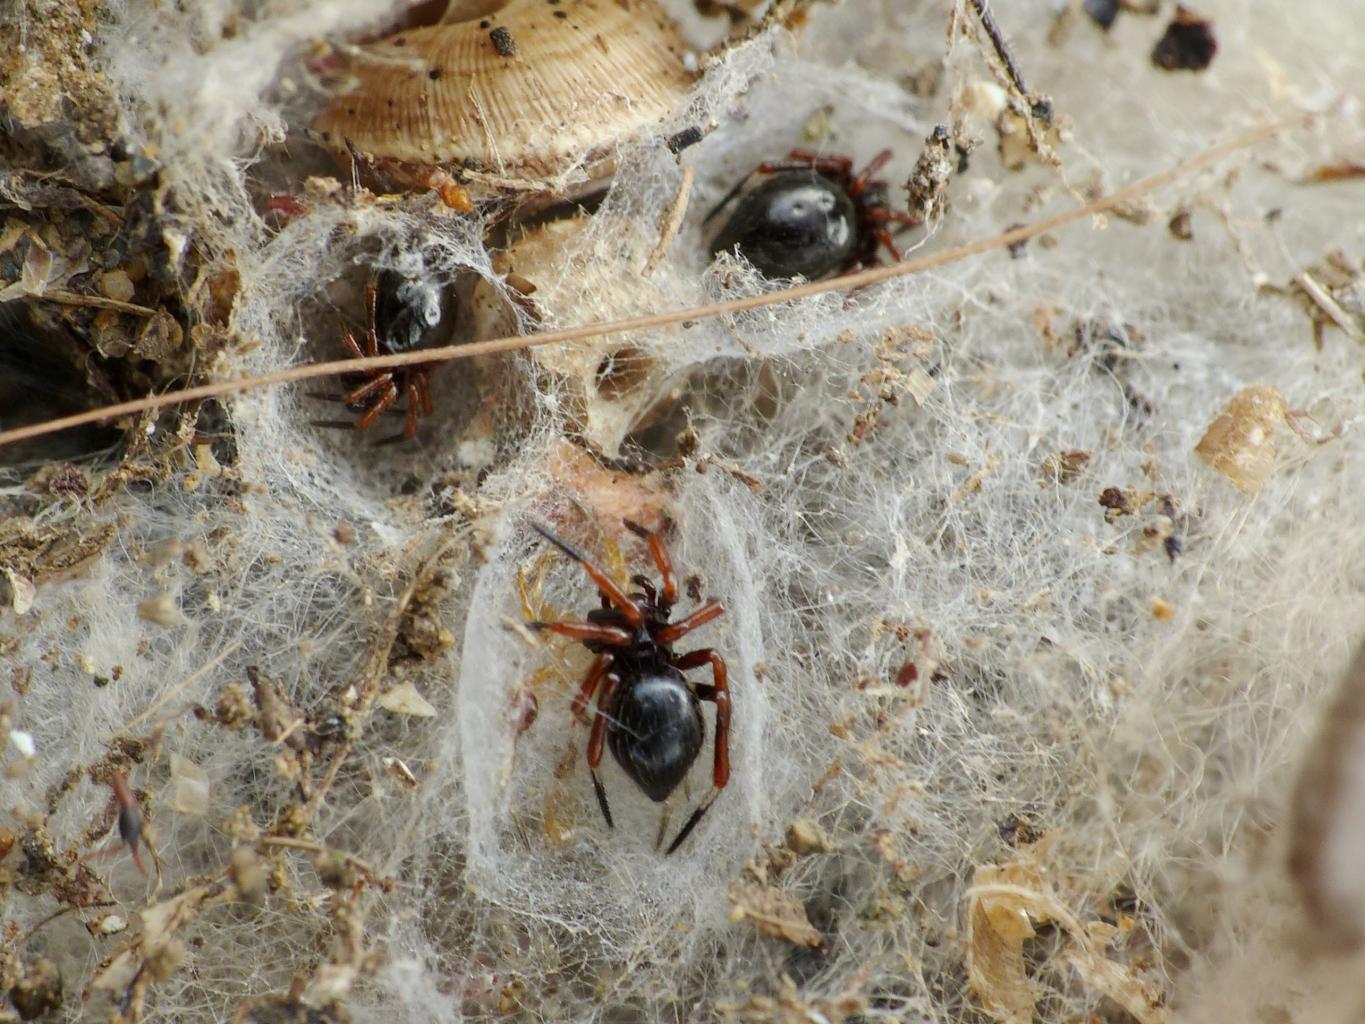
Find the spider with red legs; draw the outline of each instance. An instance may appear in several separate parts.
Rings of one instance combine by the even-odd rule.
[[[771,176],[740,196],[746,177],[706,216],[708,221],[739,195],[735,209],[711,243],[711,254],[736,250],[764,276],[781,279],[799,275],[811,280],[879,263],[879,251],[884,246],[898,262],[902,257],[892,238],[891,225],[917,226],[921,218],[890,208],[886,182],[872,178],[892,156],[890,150],[883,150],[855,175],[852,160],[846,156],[793,149],[785,160],[762,162],[753,173]]]
[[[390,270],[380,271],[366,286],[367,323],[363,346],[348,329],[341,337],[351,357],[360,358],[414,351],[430,346],[450,331],[453,311],[450,289],[428,277],[409,277]],[[403,433],[384,440],[393,441],[415,438],[419,415],[431,416],[430,374],[435,364],[415,364],[354,374],[361,380],[341,397],[323,395],[362,411],[355,421],[315,421],[316,426],[367,429],[403,395],[407,399]]]
[[[684,618],[670,624],[670,613],[679,596],[672,562],[658,534],[628,519],[623,526],[647,542],[661,579],[658,588],[643,574],[630,578],[638,590],[626,594],[606,573],[575,548],[542,525],[531,524],[538,533],[584,569],[601,594],[601,607],[587,612],[586,621],[530,622],[531,629],[550,631],[581,642],[596,655],[571,706],[575,718],[587,725],[587,704],[598,694],[586,756],[599,806],[608,827],[615,827],[599,770],[605,744],[623,770],[652,801],[663,804],[683,779],[704,745],[705,727],[700,702],[714,702],[716,711],[712,793],[695,809],[664,854],[672,854],[690,835],[729,780],[728,741],[731,709],[726,663],[718,653],[706,647],[679,656],[672,646],[688,633],[725,613],[718,600],[707,600]],[[689,682],[682,672],[710,665],[713,685]],[[660,844],[667,824],[667,807],[658,831]]]

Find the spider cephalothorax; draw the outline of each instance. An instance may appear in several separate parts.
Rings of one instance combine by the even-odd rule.
[[[588,703],[598,693],[587,755],[597,800],[609,828],[614,825],[599,769],[605,742],[622,769],[654,802],[663,802],[673,793],[702,749],[705,730],[700,701],[715,702],[716,714],[712,793],[696,809],[665,852],[672,854],[690,834],[729,779],[728,735],[731,709],[725,661],[713,649],[700,649],[679,656],[672,646],[686,634],[723,614],[724,608],[716,599],[706,601],[685,618],[671,624],[668,619],[679,594],[672,564],[658,534],[626,519],[625,527],[647,542],[661,578],[657,589],[645,575],[635,575],[630,581],[640,589],[626,594],[606,573],[575,548],[544,527],[533,524],[536,531],[584,568],[601,593],[601,607],[588,612],[585,621],[533,622],[530,626],[578,640],[596,655],[572,704],[574,716],[586,723]],[[683,674],[686,670],[708,665],[712,670],[713,685],[691,683]]]
[[[763,274],[774,279],[799,275],[812,279],[879,263],[879,248],[885,246],[896,260],[901,259],[888,224],[916,225],[921,221],[911,214],[890,209],[886,183],[871,177],[891,158],[890,150],[881,151],[859,174],[853,174],[851,157],[794,149],[786,160],[761,162],[754,173],[769,176],[741,195],[747,177],[708,215],[708,220],[738,196],[732,214],[711,242],[711,253],[737,251]]]

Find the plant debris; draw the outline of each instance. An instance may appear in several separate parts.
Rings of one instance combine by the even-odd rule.
[[[1152,61],[1157,67],[1170,71],[1187,70],[1196,72],[1205,70],[1211,63],[1219,47],[1213,33],[1212,22],[1179,4],[1163,35],[1156,44],[1152,53]]]

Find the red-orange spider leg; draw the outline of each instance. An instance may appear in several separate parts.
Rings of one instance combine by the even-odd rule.
[[[376,333],[377,317],[377,289],[376,282],[372,279],[367,282],[365,296],[367,323],[367,339],[368,355],[373,357],[379,354],[378,338]]]
[[[873,229],[873,234],[878,240],[892,255],[897,263],[902,260],[902,254],[894,242],[891,235],[885,227]]]
[[[402,437],[406,439],[410,439],[416,436],[417,430],[419,396],[415,381],[409,379],[406,389],[407,397],[407,404],[405,424]]]
[[[631,633],[619,627],[602,625],[586,622],[555,621],[557,622],[531,622],[527,625],[534,630],[545,630],[580,641],[598,641],[611,646],[624,646],[629,644],[632,638]]]
[[[634,534],[648,541],[653,559],[659,571],[662,585],[661,600],[664,607],[670,607],[676,604],[678,595],[676,579],[671,559],[658,534],[627,518],[622,524]]]
[[[872,179],[873,175],[890,160],[892,153],[890,149],[884,149],[873,158],[855,178],[849,184],[848,191],[851,196],[857,197]]]
[[[662,645],[670,645],[693,630],[713,620],[723,614],[725,610],[722,604],[716,599],[710,599],[685,618],[659,631],[654,638]]]
[[[699,649],[681,657],[673,664],[681,671],[709,664],[713,675],[713,686],[697,685],[696,691],[699,698],[715,703],[717,708],[715,746],[713,769],[713,783],[716,789],[725,788],[730,774],[728,739],[731,715],[731,705],[728,687],[728,673],[726,663],[718,653],[711,649]]]
[[[797,169],[803,167],[838,176],[848,175],[852,169],[852,159],[846,155],[830,154],[821,154],[805,148],[795,148],[789,152],[787,162],[797,164]]]
[[[578,692],[571,705],[571,712],[577,721],[587,724],[589,718],[585,710],[601,680],[614,660],[613,655],[604,652],[596,658],[590,667]]]
[[[880,224],[892,222],[913,227],[920,226],[923,222],[921,218],[904,211],[895,211],[884,208],[870,208],[863,213],[864,219],[871,223]]]
[[[730,772],[728,742],[731,706],[728,689],[728,674],[724,660],[712,649],[700,649],[683,656],[674,663],[679,670],[698,667],[709,663],[712,669],[714,686],[696,686],[696,693],[700,699],[715,702],[717,711],[713,771],[713,790],[709,797],[696,808],[666,851],[665,856],[671,854],[687,839],[728,782]]]
[[[356,421],[355,427],[359,430],[366,429],[373,424],[378,417],[393,404],[398,397],[398,390],[390,379],[386,392]]]
[[[347,405],[356,406],[365,404],[369,398],[393,384],[393,376],[392,372],[387,372],[359,386],[346,394],[344,400]]]
[[[421,401],[422,413],[428,417],[432,415],[433,408],[430,390],[429,374],[425,367],[418,367],[411,370]]]
[[[347,348],[351,355],[357,358],[364,358],[366,354],[354,337],[351,331],[344,330],[342,336],[342,341]]]
[[[630,625],[637,627],[643,624],[644,620],[643,614],[635,604],[604,571],[588,560],[584,554],[541,525],[532,522],[532,527],[546,539],[574,561],[578,562],[593,581],[604,598],[619,609]],[[628,635],[625,640],[615,642],[626,643],[629,639]]]

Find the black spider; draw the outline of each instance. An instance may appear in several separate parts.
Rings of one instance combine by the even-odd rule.
[[[786,160],[762,162],[753,173],[771,176],[740,196],[730,217],[711,243],[712,254],[736,250],[766,277],[783,278],[800,275],[811,280],[879,263],[879,249],[884,245],[898,262],[901,257],[887,224],[917,225],[921,221],[911,214],[889,209],[886,183],[871,178],[892,156],[889,150],[882,151],[855,177],[851,157],[794,149]],[[740,193],[748,178],[735,187],[706,218],[710,220]]]
[[[670,855],[684,842],[729,780],[728,735],[731,711],[726,664],[716,651],[704,648],[678,656],[672,645],[691,631],[725,613],[718,600],[709,600],[675,624],[668,621],[679,594],[672,564],[659,535],[627,519],[624,526],[647,542],[661,577],[659,590],[642,574],[631,578],[639,590],[628,594],[586,556],[545,527],[531,524],[543,537],[584,568],[601,593],[601,607],[588,612],[586,621],[531,622],[532,628],[554,632],[581,642],[596,656],[571,707],[576,718],[586,723],[586,706],[601,686],[586,754],[599,806],[609,827],[614,827],[599,769],[605,741],[622,770],[655,802],[664,802],[684,778],[703,746],[705,729],[699,703],[704,700],[717,704],[712,794],[698,806],[665,852]],[[710,664],[714,685],[691,683],[683,675],[683,671]]]
[[[363,347],[349,330],[343,332],[343,341],[349,353],[356,358],[414,351],[431,346],[450,331],[453,307],[449,288],[431,277],[409,277],[387,269],[378,273],[366,287],[367,325]],[[318,421],[316,426],[368,428],[402,396],[406,396],[406,418],[402,434],[390,440],[411,439],[416,435],[418,415],[432,415],[429,376],[434,364],[416,364],[351,374],[361,380],[339,399],[350,407],[362,410],[356,421]]]

